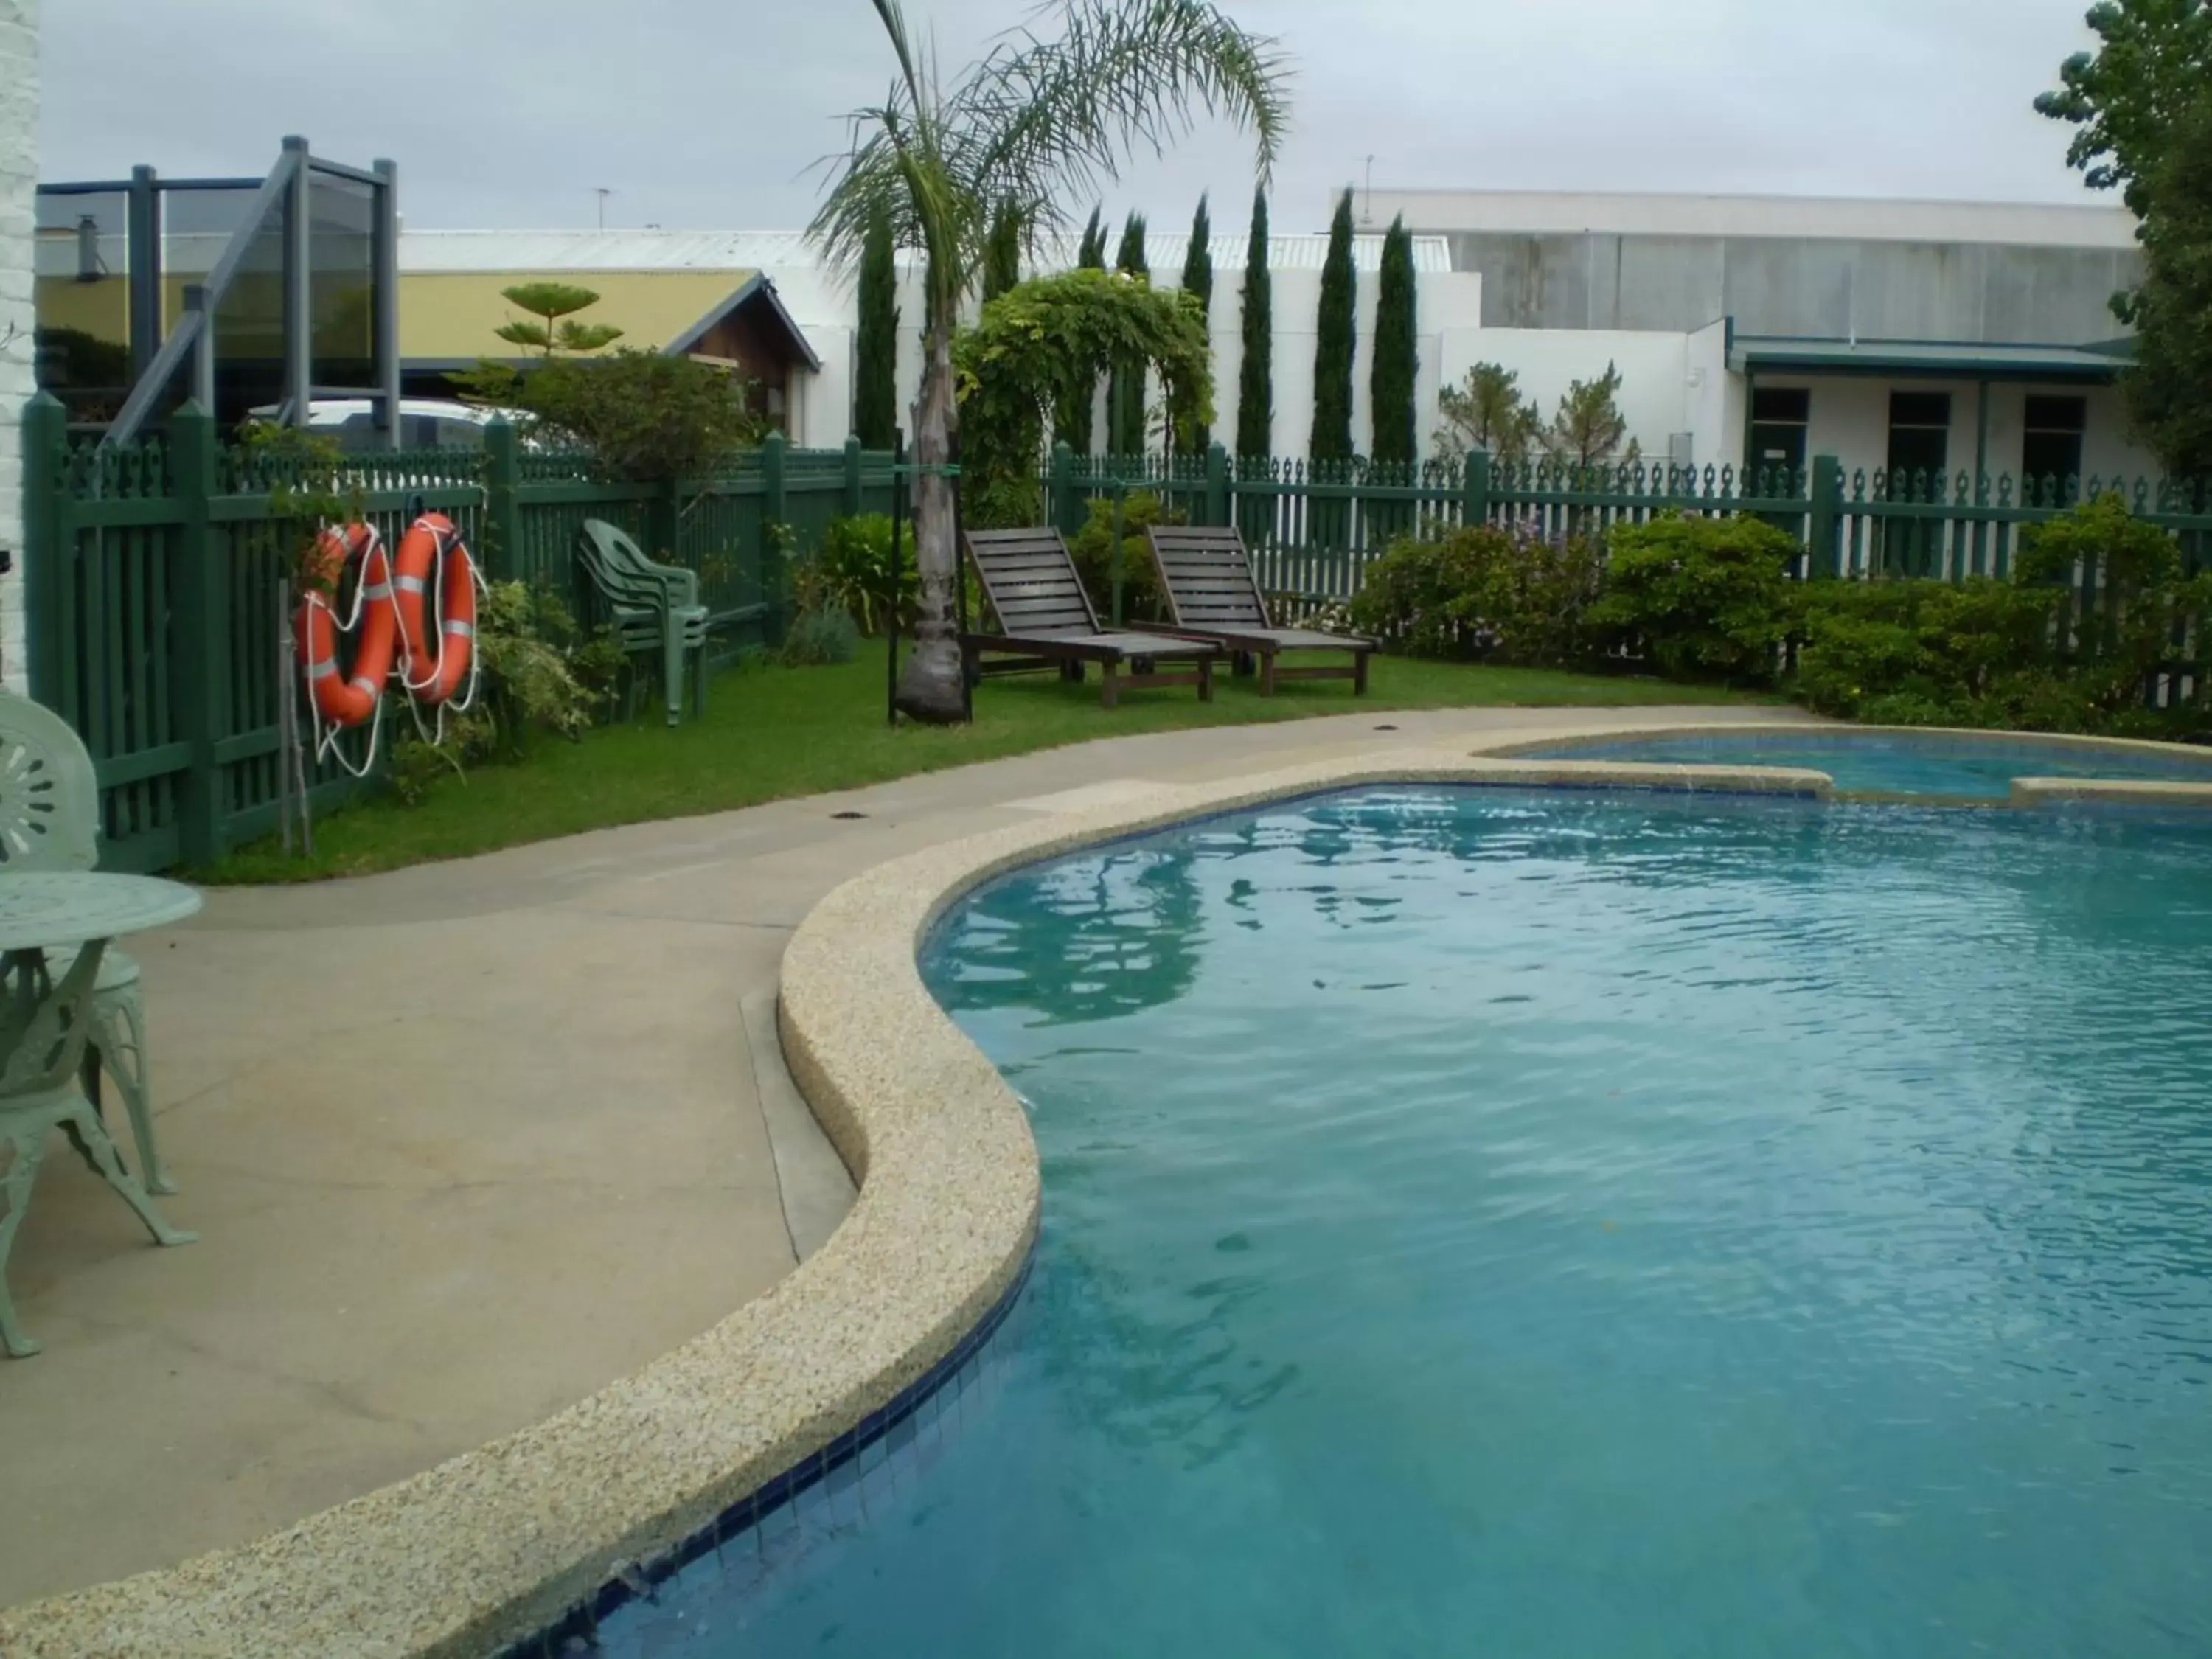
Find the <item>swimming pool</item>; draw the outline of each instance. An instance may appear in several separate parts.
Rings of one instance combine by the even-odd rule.
[[[1832,731],[1704,732],[1571,740],[1512,752],[1532,758],[1616,761],[1646,763],[1749,765],[1812,769],[1830,774],[1838,792],[2004,799],[2014,777],[2100,778],[2212,784],[2212,750],[2199,755],[2105,744],[2089,744],[2023,734],[1989,734],[1840,728]]]
[[[1031,1103],[1045,1169],[1045,1227],[1026,1304],[992,1348],[991,1383],[940,1411],[864,1479],[622,1611],[602,1634],[614,1653],[1085,1656],[2197,1654],[2212,1642],[2212,823],[2187,817],[1832,810],[1797,801],[1441,789],[1364,790],[1215,820],[1018,872],[956,908],[926,953],[932,987]]]

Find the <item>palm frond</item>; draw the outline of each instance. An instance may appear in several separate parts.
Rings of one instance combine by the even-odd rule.
[[[1266,179],[1288,129],[1288,68],[1275,40],[1243,30],[1206,0],[1060,0],[1004,40],[977,64],[953,94],[947,125],[964,137],[967,164],[1007,195],[1087,196],[1115,174],[1133,149],[1160,150],[1190,131],[1200,114],[1225,119],[1255,136],[1260,175]],[[1039,34],[1035,23],[1050,15],[1060,22],[1056,38]]]

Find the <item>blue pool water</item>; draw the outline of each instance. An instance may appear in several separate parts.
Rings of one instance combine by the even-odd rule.
[[[1830,774],[1839,791],[2003,799],[2015,776],[2080,777],[2212,783],[2212,750],[2196,756],[2067,744],[2011,734],[1989,736],[1841,730],[1831,732],[1715,732],[1565,743],[1528,752],[1534,757],[1681,764],[1732,764],[1811,769]]]
[[[780,1526],[704,1558],[605,1632],[614,1654],[1065,1659],[1496,1656],[1500,1659],[1914,1659],[2204,1656],[2212,1634],[2212,821],[2183,815],[1990,813],[1661,795],[1397,789],[1352,793],[1209,822],[1015,873],[954,910],[925,954],[928,981],[1030,1103],[1045,1177],[1044,1226],[1031,1286],[976,1385]]]

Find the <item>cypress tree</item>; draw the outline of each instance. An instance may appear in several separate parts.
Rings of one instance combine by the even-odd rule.
[[[1315,461],[1341,461],[1352,457],[1352,413],[1356,319],[1356,278],[1352,259],[1353,219],[1352,191],[1345,191],[1332,221],[1320,287],[1314,380],[1314,410],[1308,455]]]
[[[981,290],[981,301],[988,303],[1019,283],[1024,222],[1020,211],[1010,200],[1000,204],[994,216],[985,246]]]
[[[1113,366],[1109,394],[1109,449],[1121,455],[1140,455],[1146,448],[1146,398],[1147,364],[1141,356],[1120,358]],[[1150,280],[1146,249],[1146,226],[1143,216],[1133,212],[1127,217],[1116,258],[1117,270]]]
[[[1071,388],[1064,394],[1055,415],[1055,439],[1067,442],[1077,456],[1089,455],[1091,447],[1095,381],[1087,381],[1079,388]],[[1080,240],[1077,262],[1078,269],[1104,269],[1104,234],[1099,208],[1094,208]]]
[[[1270,453],[1273,410],[1271,283],[1267,264],[1270,242],[1267,205],[1264,191],[1255,191],[1242,289],[1242,352],[1236,444],[1239,457],[1264,457]]]
[[[1209,319],[1213,274],[1210,249],[1210,222],[1207,201],[1203,194],[1195,210],[1180,284],[1183,291],[1195,297],[1201,317]],[[1209,447],[1212,436],[1210,428],[1201,424],[1193,429],[1187,441],[1187,453],[1202,454]]]
[[[1381,258],[1371,380],[1372,459],[1379,462],[1409,464],[1416,457],[1415,380],[1418,369],[1415,279],[1411,239],[1400,217],[1394,220],[1385,237]]]
[[[892,232],[889,219],[879,213],[871,221],[864,246],[858,284],[856,358],[853,429],[867,449],[888,450],[893,446],[897,424],[896,382],[896,343],[899,316]]]

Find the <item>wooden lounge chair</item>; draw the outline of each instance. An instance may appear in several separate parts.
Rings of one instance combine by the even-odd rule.
[[[1351,678],[1355,695],[1365,695],[1374,641],[1308,629],[1273,627],[1238,532],[1231,527],[1149,526],[1148,543],[1174,620],[1170,633],[1215,642],[1226,651],[1258,658],[1261,694],[1272,695],[1278,679]],[[1350,652],[1352,664],[1278,668],[1275,658],[1283,652]]]
[[[1054,668],[1079,679],[1085,665],[1096,662],[1102,668],[1102,704],[1114,707],[1121,688],[1194,684],[1200,702],[1212,701],[1212,665],[1218,648],[1202,641],[1133,631],[1102,629],[1073,562],[1057,529],[1044,528],[972,532],[966,534],[967,550],[1001,631],[963,634],[961,641],[964,672],[972,685],[981,675]],[[1164,673],[1150,667],[1156,659],[1188,664],[1188,669]],[[987,663],[981,655],[987,652],[1012,654]],[[1124,665],[1139,671],[1121,676]]]

